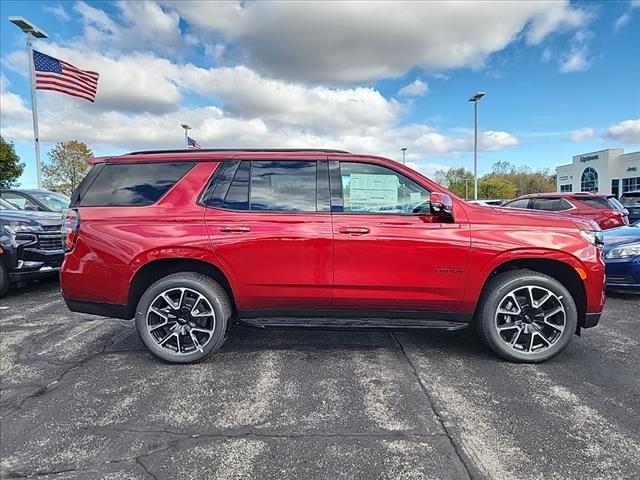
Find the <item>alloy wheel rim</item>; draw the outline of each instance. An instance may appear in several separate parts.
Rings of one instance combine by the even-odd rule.
[[[195,290],[188,288],[179,287],[166,290],[156,296],[149,306],[146,316],[146,325],[151,338],[161,348],[175,355],[187,355],[196,352],[203,353],[203,349],[212,338],[215,327],[215,312],[209,300],[203,295]]]
[[[505,295],[499,303],[495,316],[495,324],[500,340],[511,349],[527,355],[537,354],[547,350],[557,343],[563,335],[566,325],[566,312],[560,296],[546,288],[538,286],[523,286],[514,289]]]

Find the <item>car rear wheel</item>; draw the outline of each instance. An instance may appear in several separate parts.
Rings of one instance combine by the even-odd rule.
[[[190,363],[199,361],[220,348],[224,342],[228,322],[232,312],[231,303],[225,289],[208,276],[197,273],[185,272],[170,275],[152,284],[141,297],[136,310],[136,326],[143,341],[152,353],[163,360],[173,363]]]
[[[519,270],[500,274],[493,278],[486,285],[475,322],[480,338],[496,353],[509,361],[535,363],[550,359],[564,349],[573,337],[577,324],[577,308],[574,300],[568,290],[555,279],[546,275],[528,270]]]

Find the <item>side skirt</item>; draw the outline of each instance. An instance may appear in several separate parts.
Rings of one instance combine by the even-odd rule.
[[[452,331],[467,328],[472,318],[472,314],[424,312],[395,312],[338,311],[328,311],[240,311],[238,322],[261,328],[271,327],[280,328],[287,328],[291,327],[300,328],[350,329],[435,329]]]

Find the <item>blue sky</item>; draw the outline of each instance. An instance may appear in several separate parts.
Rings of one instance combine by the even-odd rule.
[[[611,147],[634,151],[640,147],[640,2],[450,2],[366,3],[288,3],[100,2],[2,2],[1,57],[2,89],[1,135],[12,142],[27,167],[20,181],[25,188],[36,184],[24,35],[5,18],[20,14],[46,31],[51,38],[36,43],[39,50],[101,74],[96,104],[52,92],[38,92],[43,159],[54,142],[76,139],[84,141],[99,155],[145,148],[180,147],[183,137],[180,122],[192,124],[192,134],[204,147],[281,146],[333,147],[400,158],[400,147],[407,146],[410,165],[428,174],[447,165],[472,167],[473,109],[467,98],[478,89],[488,92],[480,105],[481,148],[480,173],[487,172],[494,161],[505,160],[535,168],[551,168],[570,161],[571,155]]]

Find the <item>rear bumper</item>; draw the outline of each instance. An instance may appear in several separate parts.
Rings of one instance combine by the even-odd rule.
[[[63,297],[69,309],[74,312],[121,319],[129,319],[133,317],[129,313],[126,305],[104,303],[100,302],[94,302],[71,300]]]

